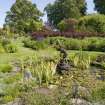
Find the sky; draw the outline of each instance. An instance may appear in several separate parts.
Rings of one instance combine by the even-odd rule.
[[[15,1],[16,0],[0,0],[0,26],[1,28],[4,23],[5,21],[6,12],[10,10],[10,8]],[[42,13],[44,8],[48,3],[52,3],[56,0],[32,0],[32,2],[37,4],[38,9],[42,11]],[[87,12],[87,13],[91,14],[89,13],[94,13],[95,11],[94,12],[94,7],[93,0],[86,0],[87,2],[87,9],[88,7]],[[47,19],[46,14],[43,18],[43,21],[46,21]]]

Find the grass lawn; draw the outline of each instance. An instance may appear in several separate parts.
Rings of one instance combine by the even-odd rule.
[[[24,38],[18,38],[17,40],[13,40],[13,43],[17,45],[18,49],[17,53],[6,53],[0,54],[0,64],[7,63],[8,63],[14,60],[21,58],[21,59],[28,56],[34,56],[32,55],[42,56],[46,56],[50,57],[48,56],[52,57],[60,54],[53,48],[47,48],[43,50],[36,51],[29,48],[25,48],[22,42],[22,39]],[[96,58],[96,56],[100,54],[104,54],[104,52],[100,52],[90,51],[82,51],[88,53],[92,59]],[[71,50],[67,51],[67,52],[69,56],[70,57],[71,57],[76,53],[80,51],[72,50]]]
[[[18,52],[16,53],[8,53],[0,54],[0,64],[7,63],[11,62],[13,60],[21,58],[21,59],[28,56],[34,56],[32,55],[43,56],[48,56],[52,57],[59,54],[56,50],[52,48],[48,48],[43,50],[36,51],[28,48],[22,47],[24,46],[19,46],[18,48]],[[96,58],[96,56],[100,54],[105,54],[103,52],[99,52],[87,51],[83,51],[89,54],[90,56],[91,58],[92,56],[92,59]],[[71,50],[69,52],[68,50],[68,55],[71,57],[76,53],[80,51]]]

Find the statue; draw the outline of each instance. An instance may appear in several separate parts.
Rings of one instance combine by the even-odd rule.
[[[67,53],[65,49],[61,47],[58,49],[60,52],[60,60],[57,65],[56,70],[58,74],[64,74],[64,72],[69,70],[70,66],[68,63],[67,58]]]

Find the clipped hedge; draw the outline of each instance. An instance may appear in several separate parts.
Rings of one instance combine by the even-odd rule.
[[[50,46],[52,46],[56,48],[60,46],[61,46],[66,49],[69,50],[81,50],[81,49],[85,51],[97,51],[101,52],[99,51],[105,52],[105,38],[98,37],[94,37],[81,39],[68,38],[62,37],[48,37],[48,38],[41,40],[43,41],[39,41],[28,39],[26,39],[22,42],[24,42],[24,46],[30,48],[37,50],[40,49],[44,49]]]
[[[68,50],[81,50],[81,49],[85,51],[100,51],[104,52],[105,50],[105,38],[94,37],[82,39],[75,39],[71,38],[59,37],[55,38],[57,37],[52,37],[54,38],[49,38],[49,41],[51,45],[53,45],[57,46],[59,44],[56,42],[60,42],[58,43],[63,47]]]
[[[23,40],[24,46],[30,48],[31,48],[35,50],[44,49],[48,47],[48,43],[44,41],[46,41],[47,40],[40,41],[36,41],[29,38],[27,38]]]

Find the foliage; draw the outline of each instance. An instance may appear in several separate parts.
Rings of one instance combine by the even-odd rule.
[[[94,0],[95,7],[95,11],[96,9],[99,13],[104,14],[105,14],[105,3],[104,5],[105,1],[105,0]]]
[[[97,57],[96,61],[101,63],[104,62],[105,62],[105,54],[101,54],[98,56]]]
[[[1,29],[0,30],[0,36],[1,38],[5,38],[8,37],[8,38],[12,36],[12,34],[9,28],[10,27],[6,27]]]
[[[31,93],[27,94],[23,94],[22,98],[23,100],[23,104],[28,105],[50,105],[50,101],[48,97],[44,95],[36,93],[32,94],[34,93],[29,94]]]
[[[83,53],[81,50],[80,52],[75,54],[74,59],[74,66],[79,69],[84,70],[89,68],[90,66],[90,57],[87,53]]]
[[[9,53],[16,53],[18,49],[16,45],[12,43],[5,46],[5,48],[6,52]]]
[[[84,31],[97,32],[102,33],[103,32],[104,34],[105,30],[105,16],[104,15],[96,14],[92,14],[94,15],[90,15],[80,18],[79,20],[79,24],[78,22],[80,30]]]
[[[36,41],[29,38],[27,38],[23,40],[24,46],[30,48],[31,48],[35,50],[44,49],[48,47],[47,43],[46,45],[46,40],[44,41]]]
[[[23,101],[23,105],[71,105],[69,101],[72,101],[72,96],[73,90],[71,90],[73,81],[76,80],[79,86],[78,93],[77,93],[80,99],[90,100],[90,97],[88,97],[87,92],[91,93],[92,91],[92,101],[98,100],[99,98],[99,101],[105,99],[104,91],[105,91],[103,84],[104,84],[104,81],[98,80],[96,80],[95,75],[91,73],[90,68],[88,71],[88,69],[90,65],[90,55],[93,57],[91,58],[96,60],[96,56],[102,52],[84,52],[87,50],[93,51],[91,50],[100,51],[105,51],[105,47],[104,41],[105,43],[105,38],[95,37],[91,38],[77,39],[61,37],[49,37],[43,40],[39,41],[34,40],[29,38],[25,39],[25,42],[23,41],[25,43],[30,43],[26,45],[30,48],[33,44],[34,42],[35,48],[41,49],[45,48],[44,50],[41,50],[35,51],[31,49],[25,48],[21,42],[21,41],[24,37],[21,38],[18,39],[18,42],[14,43],[15,45],[19,45],[19,51],[15,54],[0,54],[0,60],[4,63],[0,64],[0,68],[5,68],[4,66],[9,64],[4,64],[5,61],[6,62],[10,62],[14,63],[14,66],[19,67],[21,71],[13,72],[7,70],[9,70],[7,66],[3,73],[0,73],[0,90],[1,88],[1,84],[3,87],[2,83],[5,84],[5,89],[3,90],[5,94],[0,94],[1,95],[0,99],[0,103],[6,104],[8,102],[13,101],[18,98],[18,97],[22,99],[21,101]],[[54,47],[58,46],[59,41],[64,49],[71,50],[67,52],[74,62],[75,66],[71,67],[71,68],[67,75],[61,75],[63,76],[55,75],[56,66],[56,62],[58,62],[59,58],[58,51],[54,50],[56,49],[51,50],[50,48],[46,49],[46,47],[47,46]],[[30,71],[32,75],[32,80],[28,81],[29,82],[22,81],[24,77],[24,74],[23,74],[26,69],[30,70]],[[53,92],[50,94],[46,95],[38,93],[34,90],[42,88],[47,86],[48,91]],[[102,63],[103,67],[105,64],[101,62],[105,60],[103,54],[102,56],[98,58],[98,61]],[[0,41],[1,44],[5,46],[11,44],[11,40],[10,43],[6,43],[7,38],[4,42],[4,44]],[[82,50],[86,50],[81,52],[76,51],[70,51],[72,50]],[[58,93],[61,88],[62,93]],[[100,81],[99,85],[96,81]],[[55,88],[59,89],[56,92]],[[53,83],[55,87],[53,89]],[[46,46],[43,47],[42,45],[46,45]],[[53,55],[57,55],[56,57]]]
[[[0,45],[0,53],[4,53],[5,51],[1,43]]]
[[[34,76],[37,78],[38,82],[40,85],[44,82],[48,85],[53,79],[54,77],[56,67],[54,63],[52,62],[46,63],[45,61],[41,61],[40,67],[39,65],[37,65],[35,70],[34,71]]]
[[[78,23],[76,19],[64,19],[66,20],[62,20],[58,25],[58,29],[59,27],[60,31],[64,31],[62,32],[67,31],[76,31],[77,26],[77,22]]]
[[[1,103],[5,104],[6,103],[13,101],[15,99],[13,97],[8,95],[9,96],[4,96],[1,101]]]
[[[31,56],[33,57],[25,58],[25,59],[21,61],[21,67],[22,71],[26,72],[24,71],[27,69],[23,67],[29,65],[27,68],[29,69],[33,76],[36,80],[36,83],[40,84],[38,85],[43,85],[41,84],[46,83],[47,86],[52,80],[53,80],[55,72],[56,66],[54,62],[52,61],[48,61],[43,58],[39,58],[36,56]],[[24,76],[24,73],[23,74]]]
[[[16,83],[16,82],[21,80],[22,75],[19,73],[16,74],[12,76],[10,76],[8,77],[3,79],[4,83],[7,84],[11,84]]]
[[[17,45],[14,45],[16,44],[12,42],[12,40],[6,37],[7,38],[1,38],[0,45],[1,50],[0,48],[2,54],[2,52],[5,52],[9,53],[13,53],[17,52],[18,48],[17,49]]]
[[[20,89],[20,85],[19,87],[18,83],[14,85],[7,85],[9,86],[5,88],[5,94],[0,101],[2,105],[3,104],[7,104],[8,102],[12,102],[17,98],[18,98],[21,93]]]
[[[97,88],[93,90],[92,95],[93,100],[98,101],[105,100],[105,84],[103,83],[104,84],[100,87],[97,87]]]
[[[36,50],[40,49],[44,49],[50,47],[48,46],[52,46],[56,48],[57,48],[58,44],[59,41],[62,46],[63,47],[68,50],[81,50],[81,49],[85,51],[100,51],[105,52],[105,45],[104,41],[105,43],[105,38],[95,37],[80,39],[67,38],[63,37],[49,37],[45,39],[44,39],[41,41],[37,41],[30,39],[25,39],[23,42],[25,47],[31,48]]]
[[[49,95],[45,95],[37,92],[29,92],[24,94],[23,93],[21,97],[23,101],[23,104],[28,105],[72,105],[70,102],[69,98],[61,92],[57,92],[59,91],[59,89],[55,91],[54,90],[53,94]]]
[[[42,39],[48,37],[60,37],[64,36],[62,37],[73,38],[80,38],[78,39],[82,38],[81,39],[88,37],[105,37],[105,33],[91,32],[86,32],[89,31],[84,29],[85,27],[82,28],[81,26],[82,31],[81,29],[82,32],[80,32],[80,28],[78,32],[71,31],[67,32],[58,32],[60,31],[54,32],[55,31],[51,32],[53,31],[43,32],[44,31],[40,32],[42,31],[36,32],[34,32],[30,35],[35,39],[40,38],[41,36]],[[64,26],[63,25],[63,27],[64,27]],[[83,31],[84,30],[86,31]]]
[[[1,42],[3,46],[4,47],[9,44],[11,43],[10,39],[6,38],[2,38],[4,39],[1,39]]]
[[[30,2],[26,0],[16,0],[16,1],[12,6],[9,12],[7,12],[7,15],[5,20],[6,22],[4,26],[9,26],[12,31],[15,32],[26,32],[26,33],[38,30],[40,30],[42,25],[40,18],[41,15],[42,17],[42,14],[37,8],[35,4],[33,4]]]
[[[33,32],[34,31],[38,31],[42,30],[43,26],[42,22],[38,21],[39,22],[36,21],[34,21],[30,23],[30,25],[27,30]]]
[[[47,45],[48,44],[50,47],[51,45],[54,46],[55,48],[59,45],[58,44],[59,41],[63,48],[64,48],[68,50],[81,50],[82,49],[84,51],[100,51],[104,52],[105,50],[105,43],[104,45],[105,39],[103,38],[95,37],[80,39],[66,38],[64,37],[53,37],[45,39],[48,41],[45,41]]]
[[[57,0],[53,3],[55,4],[49,4],[45,7],[45,11],[47,12],[48,21],[51,22],[49,23],[55,26],[57,26],[57,24],[61,21],[65,19],[72,18],[78,18],[83,15],[85,14],[86,10],[86,4],[84,0],[78,0],[80,1],[76,0]]]
[[[7,73],[8,71],[8,73],[12,71],[13,67],[11,64],[0,64],[0,72]]]

